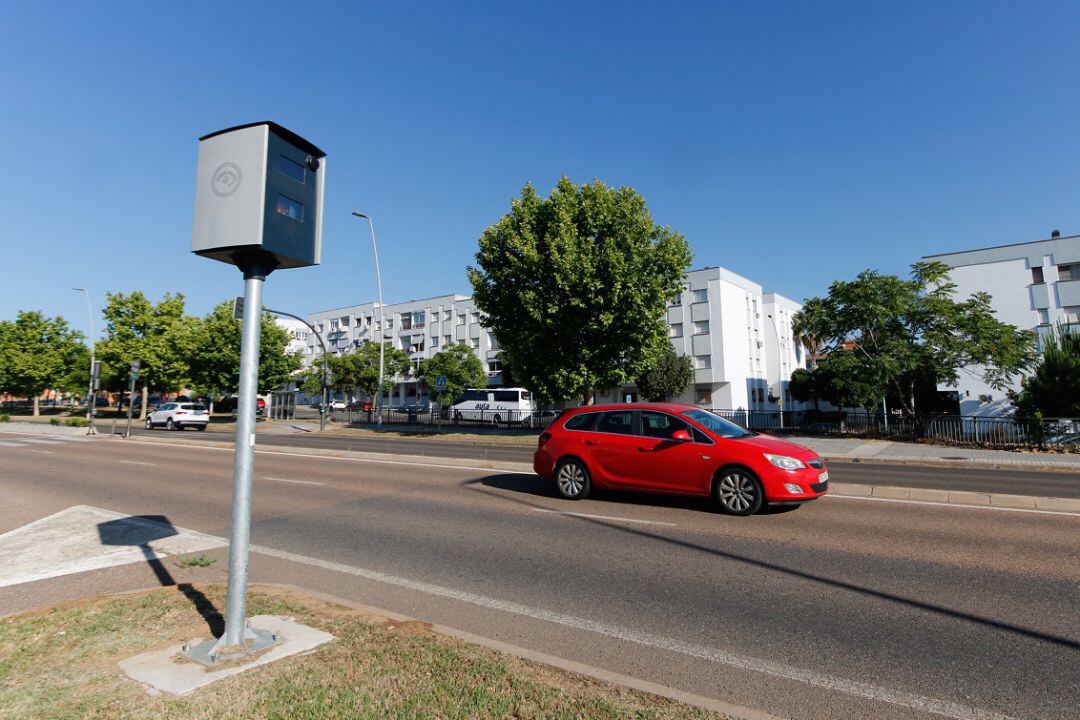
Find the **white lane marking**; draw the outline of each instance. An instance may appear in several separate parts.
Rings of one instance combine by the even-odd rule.
[[[272,477],[264,477],[261,479],[284,483],[303,485],[322,486],[326,483],[321,482],[297,480]]]
[[[49,436],[49,439],[65,442],[93,442],[93,440],[87,437],[80,437],[62,436],[58,435],[56,436]]]
[[[26,447],[26,443],[4,441],[0,441],[0,446],[9,447]]]
[[[757,672],[846,694],[961,720],[1015,720],[1003,714],[862,682],[835,677],[781,663],[742,655],[622,627],[432,584],[258,545],[251,545],[252,552],[456,600],[483,607],[599,634],[628,642],[686,655],[750,671]]]
[[[935,501],[930,501],[876,497],[854,496],[831,494],[826,494],[825,498],[907,504],[936,506],[944,508],[990,510],[995,511],[1062,516],[1080,518],[1080,513],[1076,512],[1026,508],[1015,508],[999,506],[950,503]]]
[[[546,513],[591,519],[596,519],[627,523],[676,527],[676,523],[629,518],[613,516],[589,514],[583,513],[542,508],[532,508],[536,512]]]
[[[156,466],[156,463],[139,461],[125,460],[118,460],[117,462],[125,464],[144,466]]]
[[[31,449],[30,452],[38,454],[54,454],[54,451],[38,450]]]
[[[254,453],[294,457],[311,458],[340,461],[380,464],[400,465],[458,470],[478,471],[514,475],[536,476],[535,472],[520,471],[487,467],[453,465],[408,461],[401,461],[361,458],[356,458],[304,453],[296,453],[256,449]],[[173,447],[187,447],[228,452],[233,452],[233,448],[226,448],[186,443],[173,445]],[[166,441],[159,444],[173,444]],[[156,441],[147,441],[152,443]]]
[[[47,440],[36,438],[31,438],[21,438],[20,442],[35,444],[52,445],[58,445],[63,443],[53,440]]]

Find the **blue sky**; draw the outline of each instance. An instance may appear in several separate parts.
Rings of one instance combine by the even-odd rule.
[[[0,11],[0,141],[8,165],[0,179],[0,319],[38,308],[85,328],[85,305],[70,286],[90,287],[98,310],[107,291],[183,292],[198,315],[243,289],[236,269],[189,254],[197,136],[235,124],[272,118],[328,151],[323,266],[275,273],[267,284],[266,304],[302,314],[372,299],[375,293],[369,236],[350,211],[366,211],[376,217],[387,302],[470,290],[464,275],[482,230],[500,217],[526,181],[547,193],[561,175],[634,187],[644,195],[656,221],[684,232],[695,251],[695,266],[724,265],[796,300],[824,292],[829,282],[871,267],[899,274],[923,254],[1044,238],[1052,228],[1080,233],[1079,57],[1073,45],[1080,17],[1078,3],[526,3],[59,3],[8,3]]]

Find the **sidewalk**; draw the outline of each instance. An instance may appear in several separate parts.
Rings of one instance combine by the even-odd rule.
[[[1013,467],[1017,469],[1070,471],[1080,473],[1080,454],[1072,454],[1037,452],[1021,452],[875,440],[793,436],[785,438],[811,448],[830,460],[842,460],[858,462],[912,463],[965,467]]]

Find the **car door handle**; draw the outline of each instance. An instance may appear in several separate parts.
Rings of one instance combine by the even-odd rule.
[[[590,446],[594,446],[598,444],[598,442],[594,440],[589,440],[587,438],[584,442],[585,445]]]

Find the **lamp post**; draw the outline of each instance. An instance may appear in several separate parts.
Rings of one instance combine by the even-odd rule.
[[[779,421],[779,429],[784,430],[783,405],[783,394],[784,394],[782,365],[783,365],[781,338],[780,337],[779,329],[776,323],[776,319],[771,313],[767,315],[771,321],[777,341],[777,361],[778,383]]]
[[[383,420],[383,404],[382,399],[384,376],[384,357],[386,329],[381,284],[381,271],[379,263],[373,219],[369,215],[353,211],[352,215],[368,221],[371,233],[376,270],[378,301],[380,313],[379,326],[379,376],[376,396],[377,418],[377,425],[381,427]]]
[[[323,377],[320,410],[320,431],[325,430],[325,423],[327,399],[326,389],[328,384],[329,376],[327,352],[327,348],[323,339],[317,330],[312,325],[302,318],[298,316],[284,311],[274,310],[264,306],[263,310],[268,313],[290,317],[303,323],[308,327],[318,340],[322,349],[323,369]]]
[[[88,341],[90,352],[90,376],[88,384],[87,407],[88,435],[94,435],[93,417],[95,408],[95,388],[96,344],[94,337],[93,314],[88,290],[84,288],[71,288],[74,291],[83,293],[86,300],[89,332]]]

